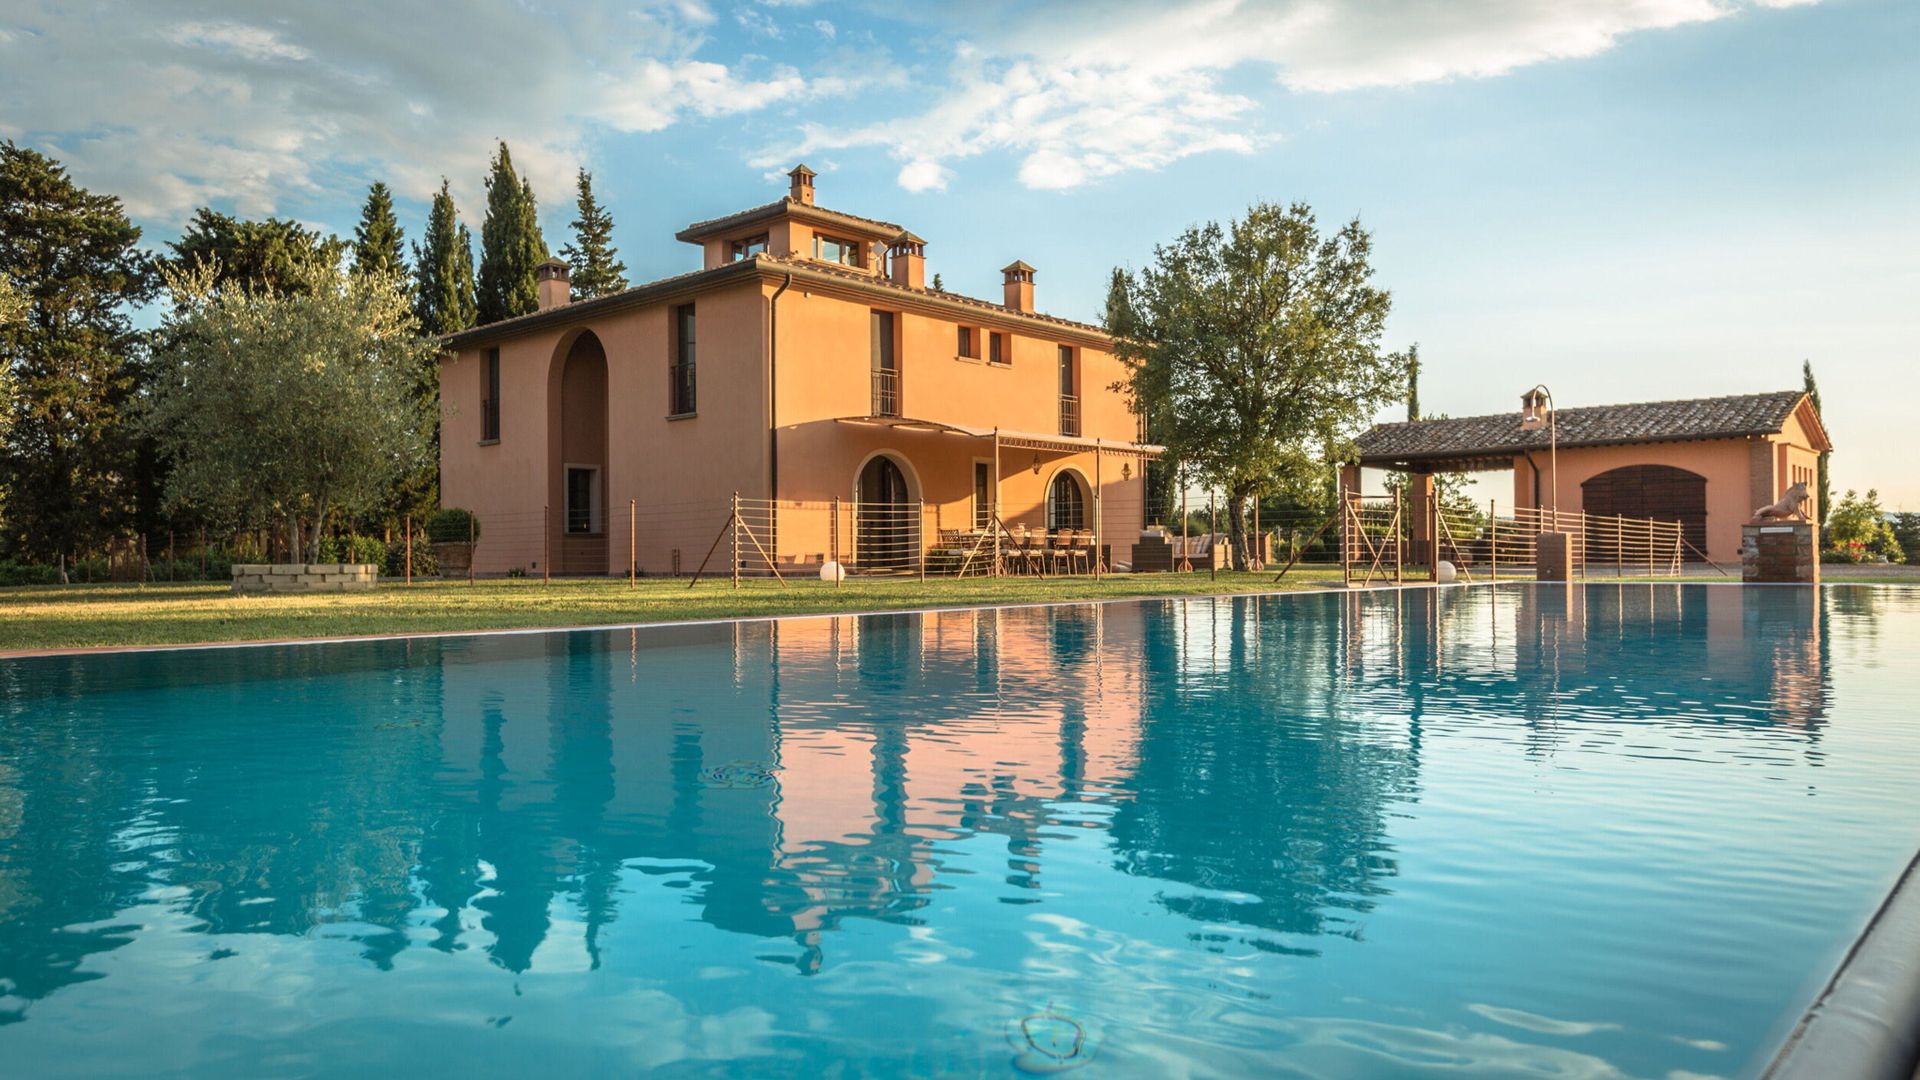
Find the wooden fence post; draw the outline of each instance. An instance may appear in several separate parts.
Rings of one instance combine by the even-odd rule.
[[[543,584],[550,584],[551,564],[551,548],[550,505],[543,505],[543,520],[542,524],[543,554],[542,562],[543,574]]]
[[[1215,492],[1209,491],[1209,531],[1208,538],[1209,550],[1207,555],[1210,572],[1210,580],[1217,580],[1217,504]]]
[[[469,520],[468,561],[468,579],[471,586],[474,582],[473,546],[474,548],[476,523],[475,517],[470,511],[467,516]]]
[[[403,541],[404,551],[403,556],[405,564],[404,579],[406,584],[411,584],[411,524],[410,511],[403,518],[403,526],[404,534]]]
[[[736,591],[740,585],[739,562],[739,533],[741,525],[739,515],[739,494],[736,490],[732,495],[731,512],[733,525],[730,541],[731,585]]]
[[[1497,509],[1495,500],[1489,498],[1489,536],[1490,542],[1489,546],[1491,567],[1490,572],[1490,579],[1497,582],[1498,572],[1498,526]]]
[[[840,587],[845,575],[844,567],[840,565],[839,539],[840,499],[837,495],[832,501],[830,512],[830,531],[829,560],[834,566],[834,584],[836,588]]]
[[[630,588],[637,584],[637,499],[630,499],[629,552],[629,582]]]

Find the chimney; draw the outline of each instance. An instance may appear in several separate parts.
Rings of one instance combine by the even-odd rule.
[[[802,163],[790,171],[791,184],[789,197],[792,201],[809,206],[815,205],[815,172]]]
[[[570,270],[567,263],[557,258],[550,258],[536,267],[535,274],[537,287],[538,309],[542,311],[568,304],[570,300]]]
[[[1004,281],[1004,303],[1006,307],[1030,314],[1034,311],[1034,293],[1033,276],[1036,268],[1017,260],[1003,269]]]
[[[890,278],[895,283],[917,289],[925,288],[925,273],[924,240],[908,231],[904,231],[893,240],[889,250],[891,255]]]

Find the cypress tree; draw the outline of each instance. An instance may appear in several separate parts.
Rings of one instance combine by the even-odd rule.
[[[377,273],[392,275],[406,274],[404,235],[395,215],[391,192],[383,182],[375,182],[370,188],[354,238],[354,272],[358,274]]]
[[[530,184],[515,173],[506,143],[500,143],[487,180],[488,208],[482,231],[482,250],[477,283],[477,318],[483,324],[532,312],[538,307],[535,269],[549,256],[537,222],[537,208]]]
[[[424,334],[437,335],[455,332],[475,325],[476,308],[470,231],[459,221],[448,183],[443,179],[442,187],[433,197],[423,244],[413,246],[416,271],[415,312]]]
[[[581,301],[627,289],[624,264],[617,260],[617,252],[611,242],[613,222],[610,214],[598,204],[593,192],[591,174],[582,167],[577,175],[577,218],[571,222],[576,240],[561,249],[561,256],[569,263],[572,298]]]
[[[940,274],[936,272],[933,276],[931,284],[931,290],[935,292],[945,292]]]
[[[1831,498],[1829,471],[1830,450],[1819,454],[1817,461],[1817,497],[1818,521],[1823,531],[1826,526]],[[1810,398],[1816,414],[1822,413],[1820,395],[1809,360],[1803,360],[1803,388]]]
[[[1410,346],[1406,354],[1407,402],[1407,421],[1417,421],[1422,420],[1419,396],[1419,388],[1420,362],[1417,343]]]

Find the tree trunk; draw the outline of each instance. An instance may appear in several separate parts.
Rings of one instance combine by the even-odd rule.
[[[325,498],[316,499],[315,512],[310,549],[317,558],[321,550],[321,542],[326,522],[328,506]]]
[[[302,553],[302,536],[300,526],[296,516],[290,511],[287,515],[287,528],[289,551],[289,562],[297,564],[303,562]]]
[[[1229,490],[1228,499],[1229,531],[1232,542],[1234,569],[1246,570],[1251,567],[1251,550],[1248,526],[1247,501],[1251,493],[1251,484],[1242,484]]]

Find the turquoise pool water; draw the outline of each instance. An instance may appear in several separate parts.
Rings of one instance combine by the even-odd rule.
[[[871,1075],[1742,1076],[1760,1068],[1920,843],[1920,591],[1587,585],[1179,601],[0,662],[0,1072],[10,1076]]]

